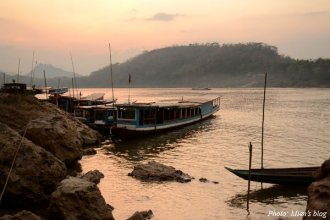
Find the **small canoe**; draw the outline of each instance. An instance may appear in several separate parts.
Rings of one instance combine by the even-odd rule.
[[[283,185],[308,185],[315,180],[313,175],[319,167],[300,167],[298,168],[282,168],[260,169],[251,169],[251,181],[267,183]],[[249,178],[249,170],[241,170],[233,169],[226,167],[225,168],[229,171],[241,178],[248,180]]]

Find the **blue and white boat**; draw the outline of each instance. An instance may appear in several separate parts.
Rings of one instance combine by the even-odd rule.
[[[213,99],[204,101],[200,100],[192,101],[181,101],[174,103],[143,103],[121,104],[116,104],[116,121],[114,125],[111,129],[112,134],[123,137],[128,136],[138,136],[175,128],[198,122],[211,116],[215,113],[220,110],[220,97],[218,97]]]

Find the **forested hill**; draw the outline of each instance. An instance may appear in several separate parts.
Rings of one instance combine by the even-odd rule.
[[[148,51],[131,59],[124,63],[113,65],[113,75],[115,87],[128,87],[128,75],[131,74],[132,82],[131,87],[249,87],[262,86],[265,72],[269,72],[269,77],[268,82],[270,86],[279,87],[330,87],[330,59],[304,60],[296,60],[286,56],[280,55],[276,47],[260,43],[236,44],[228,44],[220,45],[216,43],[210,44],[196,44],[184,46],[176,46]],[[110,75],[109,66],[92,73],[89,77],[79,80],[81,86],[100,87],[110,87]]]

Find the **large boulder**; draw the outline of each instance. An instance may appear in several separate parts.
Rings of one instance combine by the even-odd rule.
[[[98,170],[93,170],[95,171],[89,171],[81,177],[86,180],[94,183],[97,184],[100,182],[101,178],[104,178],[104,174]]]
[[[19,212],[14,215],[5,215],[1,217],[0,216],[0,220],[41,220],[41,217],[36,215],[33,213],[29,211],[24,210]]]
[[[313,182],[308,188],[308,198],[306,212],[306,217],[303,218],[307,220],[318,219],[330,219],[330,159],[323,163],[320,169],[318,170],[316,178],[317,178],[317,181]]]
[[[26,136],[35,143],[41,146],[53,154],[62,161],[67,164],[71,164],[71,163],[81,159],[83,153],[82,150],[82,139],[74,123],[66,117],[59,115],[50,114],[46,116],[35,119],[30,121],[27,127],[27,131]]]
[[[177,170],[173,167],[171,166],[167,166],[160,163],[153,161],[151,161],[146,164],[139,164],[135,165],[133,171],[127,175],[129,175],[139,179],[149,181],[147,180],[156,181],[175,181],[183,183],[191,181],[194,178],[183,172],[181,170]]]
[[[26,135],[28,139],[52,153],[67,165],[81,158],[83,154],[82,149],[84,147],[99,144],[102,139],[101,135],[67,113],[63,111],[53,104],[46,102],[41,102],[32,96],[5,94],[1,93],[0,96],[0,121],[18,132],[22,132],[26,126],[28,127]]]
[[[8,175],[17,150],[18,150],[14,166],[11,172],[1,205],[6,206],[15,205],[13,206],[35,203],[45,202],[60,181],[66,177],[66,167],[61,161],[52,154],[48,152],[44,149],[27,139],[22,137],[19,133],[0,122],[0,182],[1,190],[5,183],[6,179]]]
[[[86,180],[82,178],[72,177],[67,178],[69,179],[64,179],[60,184],[57,189],[53,192],[50,200],[49,213],[50,219],[77,220],[83,219],[106,220],[113,220],[112,211],[112,207],[109,205],[107,205],[98,188],[95,183]]]
[[[139,211],[135,212],[132,216],[127,219],[128,220],[148,220],[152,218],[153,217],[153,213],[152,210],[147,210],[149,211]]]

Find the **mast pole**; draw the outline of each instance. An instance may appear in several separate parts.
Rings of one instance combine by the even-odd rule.
[[[46,76],[46,72],[47,71],[43,70],[44,76],[44,80],[46,95],[46,99],[48,99],[48,93],[47,89]]]
[[[19,83],[19,79],[20,67],[20,59],[19,57],[18,66],[18,70],[17,79],[17,83]]]
[[[263,169],[264,168],[263,163],[263,152],[264,154],[263,150],[264,134],[264,120],[265,104],[266,91],[267,77],[267,71],[265,74],[264,90],[263,104],[263,108],[262,123],[262,131],[261,146],[261,169]]]
[[[247,200],[247,209],[249,215],[249,209],[250,193],[250,188],[251,176],[251,172],[252,156],[252,145],[250,141],[248,148],[249,146],[249,166],[248,181],[248,185]]]
[[[112,101],[114,107],[114,95],[113,82],[113,78],[112,67],[112,63],[111,50],[111,46],[109,42],[109,56],[110,54],[109,60],[110,64],[109,68],[110,66],[111,81],[112,95]]]
[[[131,74],[129,74],[129,80],[128,81],[129,85],[129,89],[128,100],[128,104],[130,104],[130,95],[131,81]]]
[[[78,97],[77,84],[76,79],[76,75],[74,65],[72,55],[70,51],[70,54],[72,66],[74,77],[74,84],[73,91],[76,87],[76,89],[77,99]]]
[[[31,76],[30,81],[30,86],[32,89],[33,82],[33,78],[34,64],[34,56],[35,54],[33,50],[32,64],[31,74],[30,78]]]
[[[75,97],[74,86],[74,78],[72,78],[72,82],[73,94],[72,92],[73,97]]]

